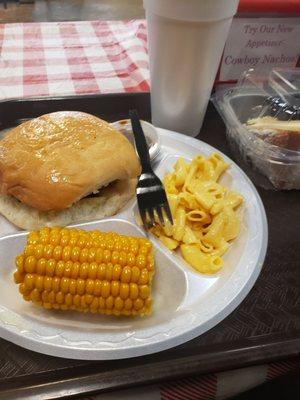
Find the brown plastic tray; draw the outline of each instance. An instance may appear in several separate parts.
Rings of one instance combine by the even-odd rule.
[[[269,226],[269,246],[263,270],[254,287],[239,307],[228,317],[211,330],[195,339],[173,349],[147,356],[117,361],[105,361],[91,362],[56,358],[32,352],[0,339],[0,399],[28,399],[69,398],[74,395],[87,394],[182,377],[194,374],[198,374],[236,368],[299,356],[300,352],[299,285],[299,266],[300,252],[299,233],[300,193],[296,191],[282,192],[268,191],[258,188],[266,209]],[[100,95],[69,97],[13,100],[0,102],[0,130],[13,125],[23,120],[56,110],[79,110],[89,112],[111,121],[127,117],[129,108],[137,108],[142,118],[150,120],[150,100],[149,93]],[[230,156],[225,137],[225,127],[214,108],[210,104],[199,138]]]

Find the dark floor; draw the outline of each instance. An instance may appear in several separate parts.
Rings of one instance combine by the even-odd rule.
[[[3,0],[0,0],[0,23],[17,22],[62,21],[87,20],[98,20],[129,19],[144,18],[144,13],[142,0],[37,0],[32,4],[19,4],[18,1],[12,0],[8,1],[8,7],[5,11],[3,4]]]

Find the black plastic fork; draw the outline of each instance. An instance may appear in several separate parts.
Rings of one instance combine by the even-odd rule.
[[[136,190],[138,207],[143,224],[146,230],[153,226],[155,223],[155,213],[156,213],[161,224],[164,225],[166,216],[173,225],[172,216],[165,191],[162,182],[154,173],[151,166],[148,148],[143,130],[141,126],[137,111],[132,109],[129,113],[135,140],[136,149],[139,156],[142,168],[141,174],[139,178]]]

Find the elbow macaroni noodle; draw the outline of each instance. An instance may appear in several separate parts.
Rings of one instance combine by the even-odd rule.
[[[168,220],[163,227],[157,223],[151,230],[168,249],[173,250],[180,248],[181,253],[186,262],[199,272],[204,273],[215,273],[222,267],[223,263],[221,256],[227,251],[230,242],[237,237],[240,229],[240,221],[237,215],[236,210],[243,200],[242,196],[221,185],[217,181],[228,166],[220,155],[214,154],[206,158],[198,155],[189,164],[180,157],[174,166],[174,171],[164,176],[164,184],[174,222],[173,227]]]

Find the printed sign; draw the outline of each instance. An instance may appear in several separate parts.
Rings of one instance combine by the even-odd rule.
[[[295,67],[300,53],[300,18],[234,18],[226,44],[220,70],[220,81],[237,80],[245,70],[254,67],[260,71],[264,71],[269,70],[275,67]]]

